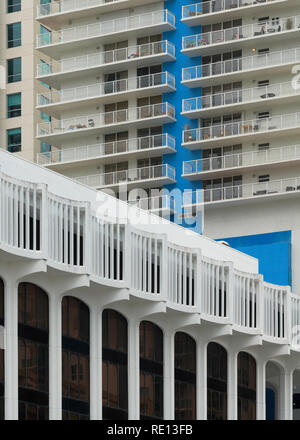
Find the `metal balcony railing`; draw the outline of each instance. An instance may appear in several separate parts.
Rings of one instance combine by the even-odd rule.
[[[74,179],[77,181],[91,187],[98,188],[116,185],[120,184],[136,182],[146,180],[165,178],[175,181],[175,169],[169,165],[165,164],[161,165],[156,165],[152,166],[126,170],[100,174],[77,177]]]
[[[161,103],[150,105],[103,113],[58,120],[53,120],[50,122],[44,122],[37,125],[37,135],[42,136],[54,134],[61,134],[84,129],[91,129],[104,127],[107,125],[124,123],[125,122],[132,122],[143,119],[162,117],[167,117],[173,119],[175,118],[175,108],[168,103]]]
[[[300,160],[300,145],[290,145],[278,148],[268,149],[260,151],[252,151],[221,156],[218,156],[183,162],[183,175],[197,174],[202,172],[213,171],[219,171],[228,169],[252,166],[266,165],[272,163],[287,161]]]
[[[266,35],[275,35],[281,32],[288,32],[300,28],[300,16],[285,17],[277,19],[272,19],[265,22],[257,23],[241,26],[232,27],[227,29],[183,37],[182,44],[182,50],[199,47],[203,47],[209,45],[219,44]]]
[[[41,34],[37,36],[37,47],[42,47],[57,44],[62,44],[94,37],[98,37],[115,33],[127,32],[132,29],[145,28],[156,25],[163,24],[168,24],[173,27],[175,27],[175,16],[167,10],[161,10],[142,14],[129,16],[107,21],[99,22],[71,28],[67,28],[57,31]]]
[[[124,2],[124,0],[66,0],[54,1],[49,0],[49,3],[41,4],[37,5],[37,16],[40,17],[48,16],[61,13],[70,12],[87,8],[95,7],[104,5],[110,3],[117,3],[121,1]]]
[[[155,211],[166,211],[173,212],[175,208],[174,207],[174,199],[172,198],[168,195],[162,195],[154,197],[144,198],[143,198],[131,201],[129,200],[128,202],[129,204],[137,207],[144,210]]]
[[[219,125],[214,125],[207,127],[187,130],[183,131],[183,143],[189,143],[215,139],[216,138],[238,136],[246,135],[277,130],[300,127],[300,113],[292,113],[265,118],[242,121],[238,121]]]
[[[46,106],[50,104],[56,104],[81,100],[103,96],[110,94],[122,93],[147,88],[166,85],[174,89],[175,91],[175,77],[168,72],[158,73],[137,77],[123,79],[101,83],[99,83],[54,91],[43,93],[37,95],[37,106]]]
[[[99,144],[88,145],[79,147],[52,151],[38,154],[37,159],[38,164],[43,165],[48,165],[68,162],[89,160],[90,159],[104,157],[108,155],[118,155],[126,153],[135,153],[139,151],[164,147],[170,148],[175,151],[175,138],[167,134],[162,134],[160,135],[156,135],[131,139],[127,139]]]
[[[246,57],[236,58],[224,61],[184,68],[182,72],[182,81],[190,81],[206,77],[210,77],[214,76],[240,72],[243,72],[260,69],[267,67],[280,66],[296,62],[300,62],[300,48],[292,48],[279,51],[264,53]]]
[[[175,58],[175,46],[167,40],[157,42],[138,45],[108,51],[92,53],[75,57],[67,58],[37,65],[37,76],[48,76],[53,74],[69,72],[101,66],[106,64],[117,63],[155,55],[161,55],[166,54],[174,58]]]

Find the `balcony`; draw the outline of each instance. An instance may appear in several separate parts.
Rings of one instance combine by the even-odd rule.
[[[154,156],[162,154],[170,154],[176,152],[175,143],[175,138],[167,134],[166,134],[122,140],[100,144],[87,145],[75,148],[62,149],[38,154],[37,159],[37,163],[57,171],[63,168],[64,170],[77,167],[79,162],[81,166],[92,165],[95,161],[98,165],[100,159],[102,163],[112,162],[110,161],[115,158],[126,160],[133,156],[136,158],[142,158]]]
[[[292,66],[296,63],[300,62],[300,48],[293,48],[280,51],[276,51],[262,54],[239,58],[203,65],[185,68],[182,70],[182,83],[191,88],[198,87],[208,86],[216,84],[220,84],[220,82],[240,79],[253,78],[253,71],[260,73],[285,73],[290,73]]]
[[[276,167],[292,166],[300,163],[300,145],[291,145],[260,151],[251,151],[242,153],[230,154],[222,156],[218,156],[183,162],[183,172],[182,176],[191,181],[203,179],[216,178],[230,175],[237,170],[240,172],[247,171],[253,171],[262,168],[270,169]]]
[[[162,165],[157,165],[139,168],[100,174],[77,177],[74,179],[77,181],[88,186],[98,189],[110,188],[111,189],[118,189],[120,185],[127,185],[128,189],[133,186],[136,188],[148,188],[155,187],[158,185],[164,185],[171,184],[176,182],[175,175],[175,169],[169,165],[164,164]]]
[[[114,102],[118,99],[122,100],[132,95],[136,99],[142,97],[161,94],[175,91],[175,77],[168,72],[159,73],[143,76],[124,79],[102,83],[98,83],[90,85],[82,86],[43,93],[37,95],[37,109],[58,117],[61,112],[74,108],[74,104],[76,104],[76,109],[80,109],[84,107],[101,103],[110,103]]]
[[[148,66],[154,64],[161,64],[175,60],[175,46],[167,40],[157,42],[123,48],[110,51],[91,53],[84,55],[50,62],[49,64],[37,64],[37,78],[47,83],[56,88],[60,88],[61,81],[63,81],[84,76],[87,72],[99,74],[100,67],[102,73],[110,72],[117,67],[127,69],[131,66],[138,67]]]
[[[222,51],[233,50],[237,45],[239,49],[246,47],[252,47],[256,40],[261,40],[265,43],[269,43],[275,39],[282,39],[295,38],[300,30],[300,16],[286,17],[260,23],[256,23],[205,33],[183,37],[182,44],[182,52],[191,57],[206,55],[211,55]]]
[[[300,134],[300,113],[287,114],[258,119],[234,122],[195,129],[191,129],[183,131],[183,145],[190,150],[196,150],[200,148],[208,148],[223,145],[231,145],[231,142],[238,143],[248,140],[255,141],[259,139],[264,135],[269,139],[281,137],[288,135]]]
[[[202,117],[216,116],[220,115],[225,111],[240,112],[246,109],[259,111],[261,108],[266,109],[272,106],[272,109],[279,105],[292,103],[299,100],[300,90],[294,88],[291,81],[285,83],[281,83],[246,89],[238,89],[227,92],[186,99],[182,103],[182,114],[191,119]]]
[[[183,196],[183,208],[190,209],[204,204],[208,207],[213,205],[215,206],[224,205],[229,206],[237,202],[246,201],[256,201],[269,199],[271,200],[292,197],[298,197],[300,194],[300,177],[294,177],[285,179],[272,181],[261,183],[254,183],[218,188],[202,190],[197,190],[193,192],[186,192]]]
[[[48,56],[52,56],[57,58],[62,54],[67,52],[72,49],[85,48],[100,43],[111,43],[118,40],[124,36],[125,31],[128,38],[131,34],[135,37],[147,35],[166,32],[175,29],[175,16],[167,10],[160,10],[139,15],[135,15],[124,17],[117,19],[89,24],[72,28],[67,28],[57,31],[53,31],[47,34],[41,34],[37,36],[37,48],[45,52]]]
[[[175,208],[174,199],[167,195],[163,195],[159,196],[146,198],[142,198],[138,200],[128,200],[128,203],[131,205],[139,208],[145,210],[155,213],[161,216],[171,215],[175,212]]]
[[[70,0],[50,1],[48,3],[37,5],[37,19],[46,26],[53,27],[58,26],[70,20],[80,19],[123,9],[133,8],[141,5],[142,4],[147,4],[154,3],[161,0],[137,0]]]
[[[286,7],[288,0],[213,0],[187,5],[182,7],[182,21],[189,26],[196,26],[237,18],[243,17],[243,18],[251,16],[255,13],[261,13],[270,11],[270,15],[273,7]]]
[[[112,131],[112,128],[117,129],[126,128],[132,126],[139,128],[143,128],[175,122],[175,108],[168,103],[161,103],[152,105],[145,106],[89,115],[85,115],[71,118],[40,123],[37,127],[37,137],[55,146],[60,146],[63,141],[67,139],[72,139],[100,133],[108,133]]]

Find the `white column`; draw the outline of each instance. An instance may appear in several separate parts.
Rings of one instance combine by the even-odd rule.
[[[280,398],[280,409],[279,420],[293,420],[293,376],[291,371],[287,370],[282,374],[280,376],[280,392],[279,390]]]
[[[139,322],[134,319],[130,319],[128,323],[128,420],[139,420],[140,416],[140,363],[139,358],[140,354],[139,349]]]
[[[196,416],[197,420],[207,420],[207,345],[204,341],[200,340],[201,341],[197,341],[196,352],[196,408],[197,414]]]
[[[102,420],[102,311],[98,311],[96,308],[91,310],[90,315],[90,420]]]
[[[228,408],[227,413],[228,420],[237,420],[238,416],[237,405],[238,407],[238,386],[237,363],[237,353],[232,351],[228,351],[228,379],[227,398],[228,402],[227,407]]]
[[[175,416],[175,359],[174,361],[175,354],[175,350],[174,333],[165,331],[164,335],[163,358],[164,392],[164,420],[174,420]]]
[[[18,420],[18,287],[16,282],[8,280],[5,287],[5,353],[4,357],[5,361],[5,420]]]
[[[61,318],[62,314],[61,309],[61,299],[53,294],[49,296],[49,420],[61,420],[62,416],[62,329]]]
[[[257,411],[256,418],[258,420],[265,420],[266,418],[266,366],[265,361],[259,360],[257,360],[257,366],[256,373],[257,371],[256,390],[256,396],[257,400],[256,405],[256,413]]]

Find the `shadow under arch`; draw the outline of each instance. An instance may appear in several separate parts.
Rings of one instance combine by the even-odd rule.
[[[237,359],[238,381],[238,420],[256,420],[256,402],[257,398],[256,396],[257,392],[256,387],[257,389],[256,359],[250,354],[244,351],[238,353]]]
[[[207,346],[207,420],[227,420],[227,394],[228,360],[227,351],[221,344],[214,342],[210,342]]]
[[[265,366],[266,384],[266,420],[280,420],[280,411],[281,407],[280,398],[281,376],[283,371],[283,367],[277,362],[272,360],[267,362]]]

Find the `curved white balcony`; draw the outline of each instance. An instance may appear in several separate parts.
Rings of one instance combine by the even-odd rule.
[[[127,38],[131,33],[136,37],[145,35],[145,31],[147,34],[156,33],[161,33],[175,29],[175,16],[167,10],[160,10],[138,15],[134,15],[112,20],[94,23],[55,31],[45,34],[41,34],[37,36],[37,48],[49,55],[58,58],[60,53],[67,52],[72,47],[77,49],[88,46],[100,41],[103,43],[116,41],[126,32]]]
[[[299,100],[300,90],[293,87],[292,81],[284,83],[272,84],[265,86],[245,89],[247,88],[238,89],[227,92],[208,95],[183,100],[182,105],[182,114],[191,119],[202,117],[215,116],[220,115],[225,111],[239,112],[240,111],[254,109],[258,111],[261,108],[268,109],[271,105],[273,109],[279,105],[292,103]]]
[[[72,139],[99,132],[106,133],[111,132],[111,128],[126,127],[131,125],[144,128],[167,123],[175,122],[175,108],[168,103],[163,103],[102,113],[80,116],[59,120],[53,120],[50,122],[44,122],[37,125],[37,135],[41,140],[45,140],[52,145],[59,146],[64,139]]]
[[[47,83],[56,88],[60,88],[61,81],[63,81],[84,76],[88,72],[98,72],[101,68],[101,72],[110,72],[116,66],[121,65],[123,69],[133,66],[141,67],[146,66],[150,63],[156,63],[161,64],[175,60],[175,46],[167,40],[139,45],[108,51],[91,53],[75,57],[62,59],[58,61],[53,61],[47,64],[37,64],[37,78]]]
[[[133,156],[141,158],[162,154],[168,154],[176,152],[175,143],[175,138],[165,133],[165,134],[122,140],[111,142],[82,146],[74,148],[60,149],[44,153],[37,154],[37,164],[45,166],[54,170],[67,169],[74,167],[78,167],[78,162],[81,166],[88,165],[94,162],[98,164],[100,158],[102,163],[110,162],[114,158],[123,159],[125,160]]]
[[[215,178],[232,175],[237,169],[239,172],[256,170],[262,168],[270,169],[275,167],[292,166],[300,163],[300,145],[289,145],[286,146],[259,151],[252,151],[212,157],[183,162],[183,171],[182,176],[192,181],[207,178]]]
[[[190,26],[197,26],[220,21],[224,21],[227,19],[231,19],[243,17],[243,18],[251,16],[255,13],[271,12],[273,7],[286,7],[289,0],[211,0],[193,4],[182,6],[182,21]]]
[[[167,195],[162,195],[158,196],[150,197],[146,198],[142,198],[137,200],[127,200],[130,205],[138,207],[140,209],[146,210],[157,214],[162,216],[171,214],[175,212],[175,208],[174,199]]]
[[[194,192],[184,193],[183,200],[183,207],[189,208],[195,206],[204,204],[209,206],[225,204],[230,205],[237,202],[246,201],[254,201],[271,199],[270,200],[292,197],[300,197],[300,177],[292,177],[294,178],[289,178],[260,183],[252,183],[240,185],[193,191]]]
[[[288,114],[274,116],[267,118],[240,121],[207,127],[187,130],[183,131],[183,145],[187,148],[192,150],[202,148],[209,148],[216,145],[226,144],[231,145],[226,142],[243,142],[247,139],[257,140],[264,134],[269,139],[276,137],[286,136],[287,134],[291,135],[300,133],[300,113],[294,113]]]
[[[184,68],[182,71],[182,83],[191,88],[219,84],[224,81],[236,80],[238,78],[253,78],[253,71],[260,73],[262,72],[271,73],[290,73],[292,67],[295,63],[300,62],[300,48],[292,48],[279,51],[270,52],[262,54],[257,54],[252,56],[244,57],[203,65]]]
[[[267,44],[275,39],[283,39],[294,38],[300,32],[300,15],[296,16],[279,18],[259,23],[255,23],[247,25],[234,27],[223,30],[216,31],[183,37],[182,42],[182,52],[192,57],[208,54],[212,54],[227,50],[233,49],[237,45],[239,49],[243,47],[252,47],[255,41],[260,40]]]
[[[175,170],[172,166],[165,164],[161,165],[157,165],[108,173],[75,177],[75,180],[88,186],[98,189],[108,188],[115,189],[122,185],[126,184],[128,188],[133,186],[136,188],[150,188],[154,186],[176,183]]]
[[[113,81],[64,89],[57,91],[46,92],[37,95],[37,108],[52,115],[58,115],[62,112],[74,107],[76,103],[76,110],[94,104],[115,102],[117,99],[122,100],[132,95],[136,98],[166,93],[175,91],[175,77],[168,72],[162,72],[149,75],[124,79]]]

